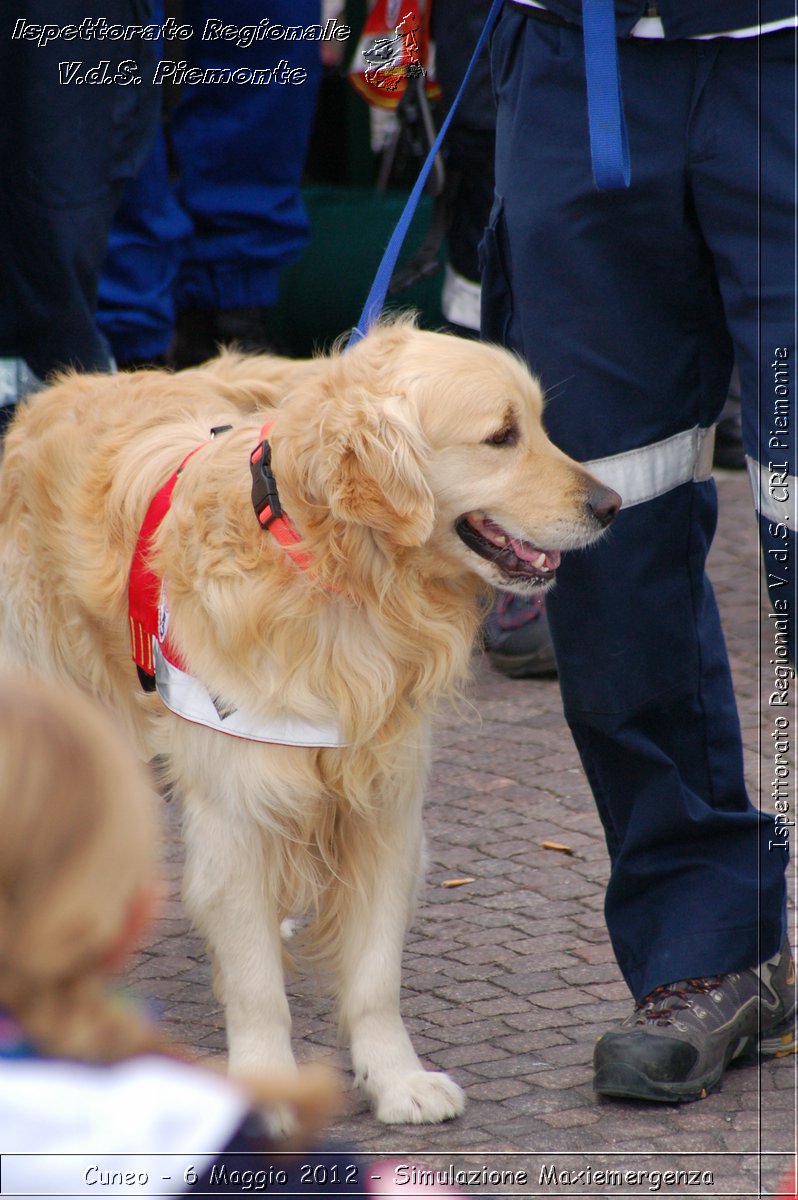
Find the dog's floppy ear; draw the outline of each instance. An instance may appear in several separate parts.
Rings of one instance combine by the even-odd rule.
[[[422,472],[426,451],[423,435],[413,415],[395,398],[378,401],[362,395],[359,402],[350,392],[347,398],[348,420],[338,426],[328,480],[328,503],[334,516],[359,523],[388,535],[400,546],[418,546],[427,541],[432,532],[434,517],[434,499]]]

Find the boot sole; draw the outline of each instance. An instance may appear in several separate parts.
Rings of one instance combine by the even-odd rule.
[[[681,1084],[654,1081],[626,1064],[613,1064],[602,1067],[595,1074],[593,1086],[597,1093],[611,1097],[667,1103],[687,1103],[697,1101],[720,1089],[725,1071],[730,1066],[742,1066],[751,1065],[762,1059],[785,1057],[798,1052],[798,1032],[795,1012],[786,1021],[757,1041],[750,1037],[733,1053],[731,1045],[719,1068],[700,1079]]]
[[[655,1082],[627,1065],[604,1066],[595,1074],[593,1086],[596,1092],[608,1097],[674,1104],[692,1102],[704,1098],[721,1087],[725,1067],[702,1081],[692,1081],[688,1084],[668,1084]]]

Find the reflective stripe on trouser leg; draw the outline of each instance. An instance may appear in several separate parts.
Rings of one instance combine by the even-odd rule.
[[[714,442],[714,427],[707,429],[695,427],[653,444],[612,456],[589,461],[585,465],[599,480],[619,493],[626,508],[651,500],[687,482],[701,482],[711,477]]]

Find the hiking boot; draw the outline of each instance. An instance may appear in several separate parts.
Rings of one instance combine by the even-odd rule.
[[[684,980],[655,988],[617,1028],[600,1038],[594,1050],[594,1089],[602,1095],[674,1103],[700,1099],[720,1087],[724,1072],[731,1062],[755,1061],[757,1056],[778,1057],[796,1052],[795,1009],[795,967],[786,939],[780,952],[761,966],[720,976]]]
[[[543,596],[518,596],[507,593],[500,593],[484,622],[483,633],[484,646],[491,664],[502,673],[512,678],[547,677],[557,676],[557,669]]]

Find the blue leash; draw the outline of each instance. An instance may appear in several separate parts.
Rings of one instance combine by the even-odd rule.
[[[582,0],[590,139],[594,179],[598,189],[628,187],[630,178],[628,144],[622,102],[615,30],[613,0]],[[505,0],[493,0],[492,4],[457,93],[430,149],[383,255],[359,319],[348,340],[346,350],[361,341],[381,314],[398,258],[432,167],[469,80],[473,69],[486,43]]]

